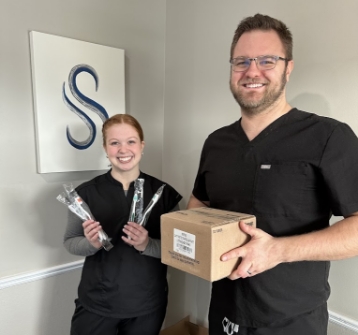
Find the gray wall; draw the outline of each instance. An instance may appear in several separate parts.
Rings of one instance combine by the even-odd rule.
[[[62,247],[62,237],[65,226],[66,209],[55,200],[63,182],[72,181],[77,184],[94,176],[97,172],[40,175],[36,173],[34,125],[28,32],[33,30],[124,49],[126,53],[126,102],[127,112],[137,117],[144,127],[147,146],[142,163],[143,170],[165,180],[177,188],[184,197],[181,205],[185,206],[193,185],[203,141],[210,132],[239,118],[239,110],[229,91],[229,49],[232,35],[240,18],[259,12],[271,14],[285,21],[293,31],[295,68],[288,87],[288,96],[290,103],[302,109],[348,122],[358,134],[357,102],[358,48],[357,38],[358,24],[356,18],[358,4],[355,0],[327,1],[260,0],[253,2],[226,0],[102,0],[61,0],[0,0],[0,60],[0,137],[0,151],[2,155],[0,166],[0,201],[2,249],[0,280],[73,262],[82,259],[68,254]],[[29,335],[62,335],[68,332],[80,269],[49,278],[0,290],[0,324],[8,335],[17,335],[25,328]],[[170,268],[168,276],[170,284],[170,300],[166,324],[170,324],[189,313],[193,321],[205,324],[210,291],[210,283]],[[355,284],[358,277],[357,257],[349,260],[333,262],[331,275],[332,293],[329,303],[330,309],[343,317],[358,321],[358,291]]]

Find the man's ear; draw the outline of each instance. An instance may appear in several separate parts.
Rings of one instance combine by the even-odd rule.
[[[288,61],[286,69],[286,79],[288,83],[290,75],[292,73],[294,66],[294,62],[295,61],[291,60],[289,61]]]

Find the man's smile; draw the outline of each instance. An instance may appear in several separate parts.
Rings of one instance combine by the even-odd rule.
[[[249,88],[260,88],[264,86],[265,86],[265,84],[257,83],[250,83],[248,84],[243,84],[244,87]]]

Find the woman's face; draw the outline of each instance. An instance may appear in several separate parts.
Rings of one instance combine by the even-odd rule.
[[[119,124],[114,124],[107,129],[105,135],[105,142],[104,149],[112,166],[112,168],[118,172],[125,172],[129,171],[134,172],[139,172],[139,165],[144,147],[144,141],[140,141],[139,135],[135,128],[128,124],[123,123]]]

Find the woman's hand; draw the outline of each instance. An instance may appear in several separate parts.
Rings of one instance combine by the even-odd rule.
[[[149,240],[148,232],[145,228],[138,224],[134,222],[129,222],[124,226],[123,231],[128,237],[122,236],[123,241],[124,241],[128,244],[133,245],[136,250],[140,251],[144,251],[146,248],[148,244]]]
[[[99,240],[99,236],[98,231],[102,228],[99,223],[93,220],[88,220],[82,223],[85,238],[91,243],[91,245],[98,249],[99,249],[103,246]]]

